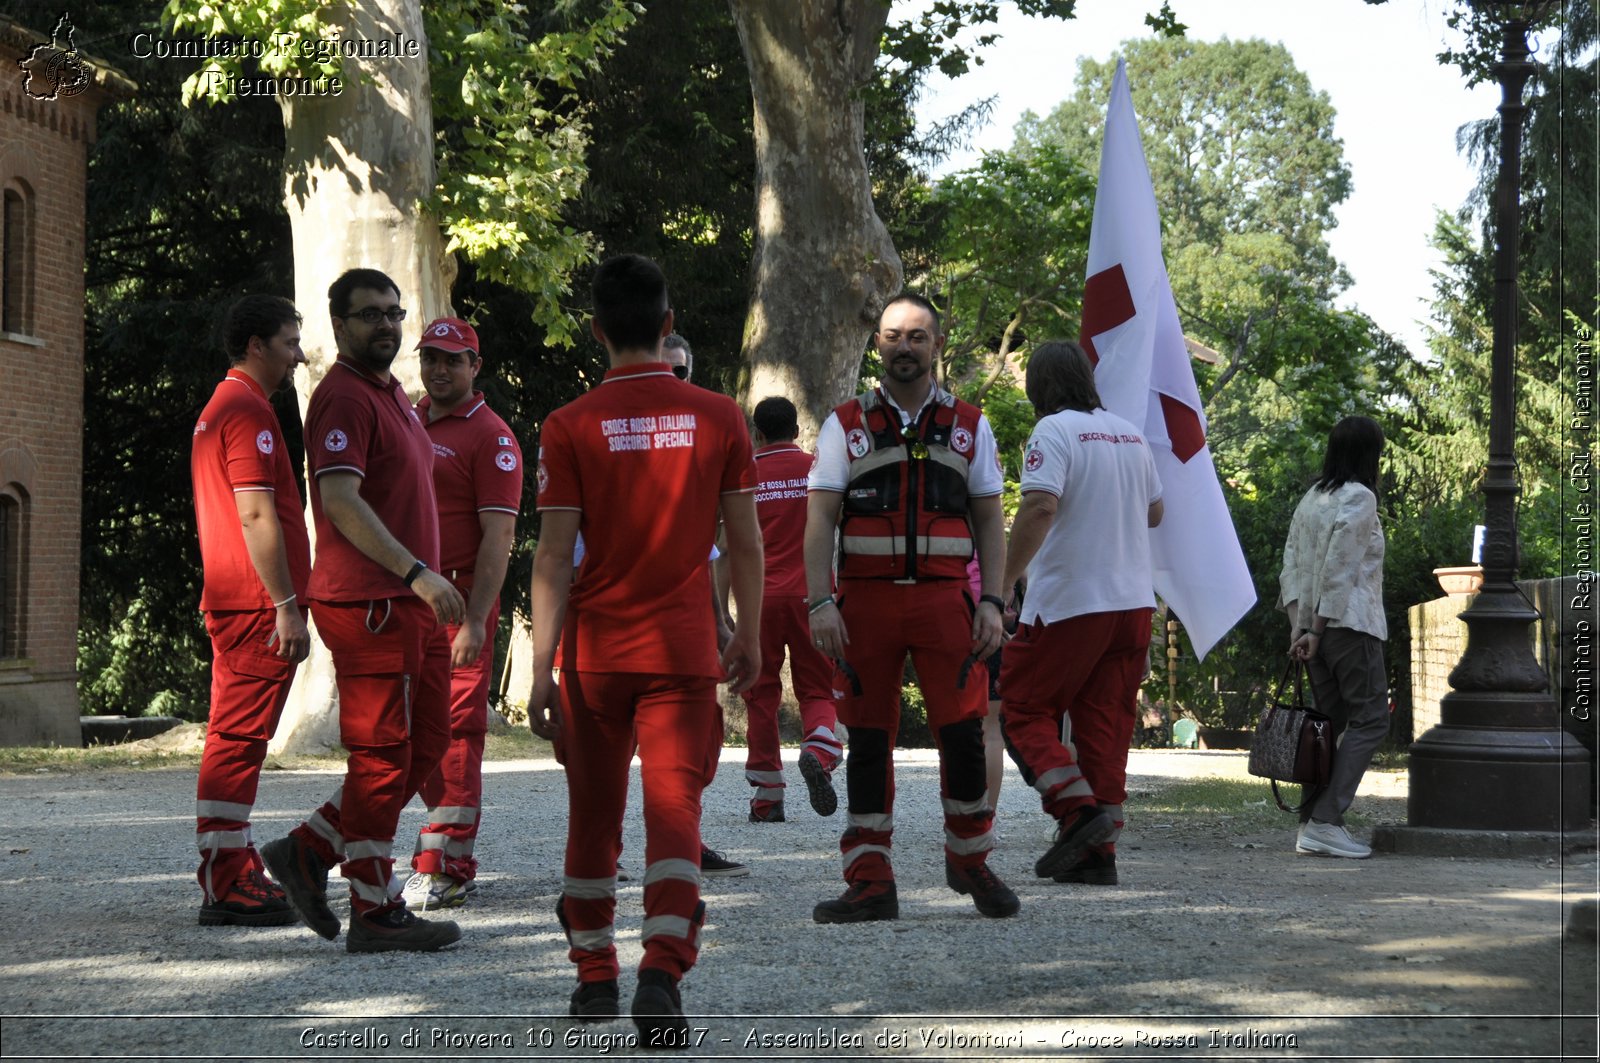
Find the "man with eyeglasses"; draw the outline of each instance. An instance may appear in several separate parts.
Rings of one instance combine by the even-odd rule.
[[[691,378],[693,361],[692,350],[686,339],[674,331],[663,340],[662,355],[678,379],[687,381]]]
[[[346,944],[348,952],[433,951],[457,941],[461,934],[455,922],[430,922],[411,915],[399,894],[391,894],[394,835],[402,807],[437,765],[449,741],[448,671],[427,662],[448,659],[437,651],[446,624],[460,624],[466,606],[460,593],[439,572],[439,529],[433,480],[434,448],[391,365],[399,350],[404,310],[396,283],[376,269],[354,269],[340,276],[328,291],[338,358],[311,396],[305,430],[316,546],[308,593],[319,634],[332,654],[338,688],[341,741],[349,753],[344,784],[327,803],[286,837],[263,847],[262,856],[301,916],[317,934],[332,941],[342,928],[325,897],[328,868],[340,860],[351,891],[351,919]]]
[[[1004,568],[1003,480],[993,433],[981,411],[940,387],[931,372],[945,341],[938,313],[927,299],[906,291],[887,302],[873,340],[883,364],[882,385],[837,407],[820,429],[809,485],[805,551],[809,621],[815,646],[837,663],[838,717],[848,727],[848,824],[840,843],[847,889],[840,898],[816,904],[812,918],[822,924],[898,919],[899,908],[890,857],[893,829],[893,754],[905,657],[913,659],[940,757],[946,884],[971,898],[981,915],[998,918],[1017,914],[1020,901],[986,864],[994,845],[982,725],[986,707],[985,661],[1003,641],[1001,579]],[[981,566],[983,592],[977,604],[970,599],[966,568],[975,551]],[[838,592],[833,591],[836,530],[839,543]]]

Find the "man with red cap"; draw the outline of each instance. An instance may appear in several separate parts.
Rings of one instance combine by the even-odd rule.
[[[508,425],[490,409],[474,384],[482,365],[477,334],[470,324],[455,318],[439,318],[426,327],[418,344],[422,383],[427,393],[416,406],[434,449],[433,476],[440,532],[440,571],[467,601],[464,621],[447,626],[450,678],[450,742],[442,761],[419,791],[428,809],[428,824],[420,831],[404,896],[410,909],[460,907],[473,889],[477,870],[474,845],[481,820],[482,762],[488,719],[488,698],[500,601],[522,490],[523,470],[520,450]]]
[[[284,925],[298,918],[280,888],[267,880],[250,836],[250,819],[266,749],[280,718],[297,664],[308,655],[309,637],[303,610],[311,557],[301,503],[279,422],[267,396],[287,385],[296,366],[306,362],[300,346],[300,315],[287,299],[255,294],[234,302],[224,323],[224,346],[232,366],[200,416],[193,433],[191,467],[204,576],[201,605],[213,647],[211,701],[205,744],[197,785],[197,842],[201,857],[198,878],[204,894],[200,925]]]
[[[331,651],[338,690],[341,741],[349,754],[341,788],[290,835],[264,846],[261,855],[308,926],[331,941],[342,927],[326,901],[328,868],[339,860],[351,892],[351,921],[345,945],[350,952],[434,951],[460,939],[456,923],[418,919],[391,889],[394,833],[404,804],[432,773],[449,742],[448,674],[429,660],[446,624],[461,624],[466,606],[459,591],[439,572],[439,530],[433,483],[433,447],[392,368],[406,314],[394,281],[375,269],[354,269],[342,274],[329,288],[329,308],[339,355],[311,396],[305,430],[317,548],[308,589],[320,636]]]

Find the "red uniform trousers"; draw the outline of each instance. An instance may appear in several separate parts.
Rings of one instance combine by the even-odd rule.
[[[832,690],[833,666],[815,647],[809,625],[806,600],[803,596],[763,597],[760,625],[762,672],[756,683],[742,695],[747,708],[747,746],[746,779],[756,789],[752,805],[761,808],[783,800],[785,787],[780,748],[778,716],[782,693],[781,672],[787,650],[792,682],[802,722],[803,748],[812,751],[827,770],[833,768],[843,750],[835,734],[836,708]]]
[[[568,777],[569,819],[562,894],[557,908],[581,982],[613,980],[619,975],[613,932],[617,866],[634,741],[641,761],[645,846],[643,948],[642,968],[657,968],[678,979],[695,964],[705,905],[700,901],[700,822],[702,790],[712,781],[723,734],[721,712],[712,677],[565,671],[560,676],[562,723],[557,752]]]
[[[1152,608],[1081,615],[1045,625],[1023,625],[1005,648],[1001,671],[1002,718],[1005,741],[1026,782],[1039,792],[1044,811],[1058,820],[1080,807],[1097,804],[1111,816],[1117,833],[1096,851],[1111,853],[1124,822],[1127,756],[1135,726],[1138,687],[1147,663]]]
[[[981,661],[962,686],[959,677],[970,648],[974,609],[964,578],[903,584],[887,580],[841,580],[838,602],[848,638],[845,661],[855,672],[862,693],[854,694],[849,676],[836,672],[834,687],[843,692],[837,714],[850,731],[847,765],[848,825],[840,842],[847,883],[894,880],[889,858],[892,843],[894,786],[892,753],[898,728],[904,660],[909,652],[925,699],[928,722],[939,751],[946,858],[963,868],[983,864],[994,844],[991,829],[993,814],[986,801],[986,768],[981,723],[986,710],[986,683]]]
[[[436,767],[449,741],[448,670],[438,667],[443,631],[427,604],[413,597],[347,603],[314,601],[312,611],[320,637],[332,653],[338,691],[341,741],[348,752],[346,780],[336,794],[294,832],[330,864],[342,859],[342,872],[350,885],[353,911],[365,913],[402,902],[391,888],[394,834],[402,808]]]
[[[420,832],[411,868],[420,873],[443,873],[463,882],[475,878],[477,866],[473,848],[481,823],[483,753],[488,721],[488,696],[493,667],[494,641],[500,606],[496,600],[485,621],[483,648],[478,657],[466,667],[451,669],[448,662],[450,648],[461,627],[447,624],[442,649],[446,659],[441,666],[450,672],[449,744],[435,772],[423,783],[419,794],[427,806],[429,823]],[[470,588],[457,588],[470,597]]]
[[[196,832],[200,863],[197,876],[208,904],[220,900],[243,872],[263,867],[251,840],[250,819],[267,746],[281,717],[297,664],[276,654],[270,641],[275,633],[275,610],[212,611],[204,618],[213,649],[211,700],[204,750],[197,780]]]

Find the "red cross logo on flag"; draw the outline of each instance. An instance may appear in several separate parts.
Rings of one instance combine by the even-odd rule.
[[[1205,419],[1162,255],[1159,216],[1124,67],[1119,60],[1108,107],[1090,243],[1080,342],[1095,365],[1095,384],[1106,409],[1145,429],[1162,482],[1166,518],[1150,533],[1154,590],[1173,608],[1202,658],[1255,603],[1255,592],[1206,442]]]

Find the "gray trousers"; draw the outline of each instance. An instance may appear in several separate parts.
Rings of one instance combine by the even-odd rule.
[[[1382,641],[1371,635],[1344,628],[1328,627],[1319,641],[1317,655],[1307,664],[1316,709],[1331,719],[1337,743],[1332,759],[1330,781],[1301,817],[1342,826],[1344,814],[1352,804],[1361,779],[1379,745],[1386,736],[1389,724],[1387,676]]]

